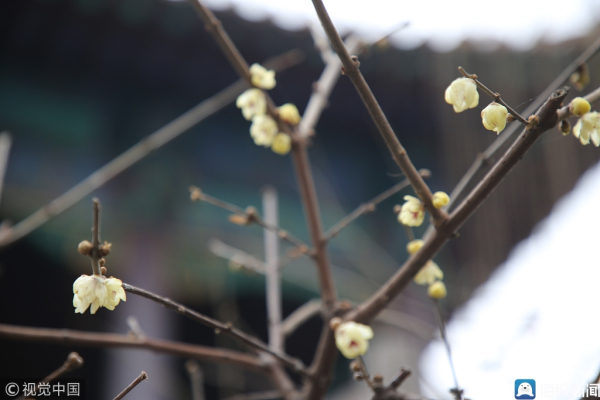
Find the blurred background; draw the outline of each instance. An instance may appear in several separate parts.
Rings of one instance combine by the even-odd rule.
[[[190,202],[188,187],[195,184],[209,194],[244,208],[252,204],[261,210],[261,189],[272,184],[279,193],[280,225],[305,241],[309,240],[290,159],[254,145],[248,133],[249,126],[233,103],[128,169],[91,195],[18,242],[0,251],[0,323],[121,333],[128,332],[127,317],[135,316],[147,336],[239,349],[234,342],[134,295],[112,312],[102,308],[96,315],[72,313],[72,282],[81,274],[90,274],[89,260],[76,253],[77,243],[90,237],[92,196],[102,200],[102,239],[114,243],[107,261],[108,275],[166,296],[266,339],[264,276],[231,270],[226,260],[211,253],[208,244],[214,238],[262,259],[263,233],[259,226],[241,227],[227,222],[228,213],[211,205]],[[0,207],[1,219],[17,223],[43,206],[142,139],[238,79],[187,2],[156,0],[0,0],[0,129],[11,132],[13,140]],[[457,65],[474,74],[520,112],[600,33],[597,1],[574,3],[568,12],[550,11],[560,25],[542,12],[542,26],[523,22],[485,31],[458,29],[467,26],[442,10],[427,13],[445,16],[451,24],[438,32],[421,29],[419,12],[396,13],[374,4],[371,13],[387,16],[381,23],[356,24],[357,18],[340,16],[344,35],[353,32],[371,42],[405,21],[412,23],[385,42],[370,47],[360,58],[364,75],[417,168],[431,169],[430,188],[450,192],[478,155],[497,137],[482,127],[479,114],[487,98],[473,111],[456,115],[442,97],[446,86],[458,76]],[[554,205],[599,158],[598,150],[552,129],[538,143],[460,231],[460,240],[451,241],[434,260],[443,268],[450,295],[441,303],[448,316],[472,294]],[[403,179],[350,82],[342,76],[331,96],[329,105],[318,124],[310,154],[325,228],[329,228],[353,209]],[[86,378],[90,399],[112,398],[144,369],[151,378],[128,396],[133,399],[191,398],[182,358],[136,351],[36,344],[0,340],[0,377],[41,378],[59,366],[71,349],[80,352],[87,364],[69,376]],[[299,48],[304,60],[277,75],[277,86],[270,93],[277,104],[292,102],[302,111],[324,66],[307,26],[312,22],[299,10],[277,12],[260,3],[211,1],[218,18],[250,64]],[[364,300],[405,261],[407,236],[392,210],[410,190],[404,190],[344,230],[329,245],[339,296],[356,302]],[[394,312],[375,329],[385,347],[373,343],[373,372],[394,371],[401,366],[415,367],[420,352],[435,332],[435,317],[423,287],[410,285],[391,308]],[[270,388],[268,381],[236,369],[203,363],[207,398],[214,399]],[[319,295],[314,268],[308,260],[299,258],[283,270],[284,315]],[[322,322],[316,316],[286,340],[287,352],[310,364]],[[342,390],[350,377],[346,360],[339,359],[332,398],[352,398]],[[591,89],[598,86],[599,59],[590,59]],[[406,383],[406,388],[418,392],[418,373]],[[515,35],[518,26],[530,28]]]

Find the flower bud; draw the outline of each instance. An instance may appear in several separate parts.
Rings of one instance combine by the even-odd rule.
[[[571,130],[571,125],[569,121],[568,120],[564,120],[560,122],[559,126],[559,130],[562,132],[563,136],[565,136],[569,134]]]
[[[435,282],[429,286],[428,293],[429,297],[438,300],[445,298],[447,294],[447,292],[445,284],[441,281],[437,281]]]
[[[425,241],[418,239],[410,241],[407,245],[407,252],[412,255],[419,251],[423,246]]]
[[[78,244],[78,252],[83,255],[89,255],[93,248],[92,243],[86,240],[83,241]]]
[[[494,131],[498,134],[505,128],[508,114],[506,107],[502,105],[495,102],[492,102],[481,112],[482,122],[486,129]]]
[[[443,279],[444,273],[435,262],[430,259],[421,269],[414,278],[415,283],[422,285],[430,285],[434,283],[437,279]]]
[[[447,193],[440,191],[439,191],[435,193],[434,192],[432,202],[435,208],[439,209],[448,204],[449,204],[450,200],[450,199]]]
[[[292,125],[296,125],[300,122],[301,118],[299,112],[297,108],[293,103],[287,103],[277,108],[279,114],[279,118],[283,121]]]
[[[271,148],[274,152],[280,155],[285,155],[289,153],[291,149],[291,138],[288,134],[284,133],[279,133],[274,139]]]
[[[570,76],[570,80],[573,84],[577,90],[582,91],[589,83],[590,79],[588,66],[585,63],[580,65],[574,73]]]
[[[573,115],[577,116],[581,116],[587,113],[591,110],[591,106],[589,102],[583,98],[581,97],[575,97],[571,102],[570,108],[571,108]]]

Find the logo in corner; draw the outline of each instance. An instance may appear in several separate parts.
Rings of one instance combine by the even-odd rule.
[[[516,379],[515,382],[515,399],[536,399],[536,384],[535,380],[531,379]]]

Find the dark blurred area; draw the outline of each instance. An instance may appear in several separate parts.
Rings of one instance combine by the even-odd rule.
[[[187,2],[148,0],[0,0],[0,130],[11,131],[13,140],[0,210],[2,219],[18,222],[61,194],[149,134],[235,81],[236,75]],[[309,240],[290,159],[254,145],[248,133],[249,124],[232,104],[156,151],[92,194],[102,201],[102,239],[114,243],[107,261],[108,275],[161,294],[267,339],[263,276],[230,271],[227,261],[212,254],[206,245],[212,237],[263,258],[262,230],[258,226],[242,227],[227,222],[228,212],[189,200],[188,186],[196,185],[209,194],[242,207],[253,205],[261,209],[261,189],[270,183],[279,193],[280,225],[305,241]],[[458,76],[457,66],[463,65],[520,112],[597,36],[598,30],[587,38],[555,45],[540,43],[534,51],[518,53],[502,48],[484,52],[486,45],[466,43],[451,53],[436,53],[425,46],[409,51],[374,46],[361,56],[361,69],[416,167],[431,169],[430,188],[450,192],[474,160],[497,136],[482,128],[479,113],[488,103],[483,97],[477,110],[456,115],[442,97],[446,86]],[[127,317],[134,314],[147,336],[241,349],[238,344],[144,299],[131,296],[112,312],[102,308],[96,315],[72,313],[72,282],[81,274],[90,274],[89,260],[76,253],[77,243],[90,237],[92,195],[0,253],[0,322],[20,325],[121,333],[128,332]],[[460,239],[452,242],[435,258],[445,272],[450,295],[443,305],[449,313],[466,300],[472,292],[551,209],[554,202],[571,189],[580,175],[600,158],[598,148],[581,146],[578,141],[555,130],[548,132],[460,232]],[[349,80],[342,76],[317,127],[310,154],[325,227],[329,228],[351,210],[403,179]],[[113,397],[145,368],[151,380],[132,392],[129,398],[190,398],[183,358],[126,350],[110,350],[1,340],[0,345],[0,377],[41,378],[57,368],[72,349],[84,356],[86,366],[69,376],[86,378],[90,400]],[[332,241],[330,252],[340,296],[356,301],[364,300],[402,264],[406,257],[406,233],[391,211],[408,189],[381,204],[375,212],[363,217]],[[309,31],[284,31],[267,22],[247,22],[231,11],[216,13],[248,62],[260,62],[294,48],[304,51],[304,62],[277,74],[277,87],[270,93],[277,104],[293,102],[302,112],[323,67]],[[208,399],[270,387],[266,378],[250,376],[235,368],[203,364]],[[286,315],[318,294],[314,267],[302,258],[284,269],[284,311]],[[320,319],[314,318],[286,341],[287,352],[309,363],[320,331]],[[434,322],[423,287],[411,285],[393,307],[429,323]],[[591,88],[598,87],[599,59],[590,60]],[[349,376],[345,361],[339,361],[337,378],[340,382]]]

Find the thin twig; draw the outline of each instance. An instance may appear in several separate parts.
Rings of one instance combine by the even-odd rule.
[[[273,351],[280,352],[284,351],[284,339],[281,322],[282,318],[281,279],[279,265],[279,241],[277,233],[266,228],[264,230],[266,274],[266,293],[269,341],[269,346]],[[265,223],[272,226],[277,226],[278,222],[278,202],[277,193],[274,188],[270,186],[264,189],[262,198]]]
[[[372,381],[362,357],[362,356],[359,355],[356,359],[357,362],[360,368],[361,373],[363,378],[369,387],[373,390],[375,389]]]
[[[190,380],[191,390],[192,396],[192,400],[205,400],[204,390],[204,386],[203,373],[201,368],[199,364],[194,360],[187,360],[185,364],[185,368]]]
[[[76,352],[70,352],[65,361],[61,366],[37,383],[36,388],[36,392],[39,390],[41,385],[50,383],[57,379],[66,373],[72,371],[76,370],[82,367],[84,363],[83,358]],[[27,400],[33,398],[29,396],[21,396],[16,399],[21,400],[24,398]]]
[[[487,149],[476,158],[474,162],[452,191],[450,195],[451,200],[447,210],[452,210],[456,204],[461,202],[475,179],[479,177],[481,173],[488,169],[492,166],[492,162],[515,132],[519,125],[515,124],[510,124],[496,139]],[[579,56],[564,69],[525,110],[522,114],[529,115],[538,111],[552,93],[556,89],[567,80],[570,76],[580,65],[584,63],[600,49],[600,38],[598,38]]]
[[[231,262],[240,266],[254,273],[264,274],[266,269],[266,265],[264,262],[249,254],[232,246],[226,244],[217,239],[211,239],[208,243],[209,250],[219,257],[223,257]]]
[[[0,199],[1,201],[4,184],[4,180],[8,163],[9,156],[10,150],[12,143],[12,139],[9,132],[5,131],[0,134]]]
[[[129,385],[120,393],[112,400],[120,400],[124,397],[140,383],[145,380],[148,379],[147,373],[143,370],[140,375]]]
[[[147,338],[142,340],[126,335],[106,333],[95,333],[63,329],[37,328],[0,324],[0,337],[12,340],[23,341],[29,341],[60,344],[70,346],[75,345],[95,347],[123,347],[150,350],[213,362],[235,365],[269,374],[268,366],[258,357],[240,352],[224,349],[220,349],[165,340]]]
[[[436,316],[441,337],[445,345],[446,350],[450,367],[454,382],[454,388],[458,391],[460,390],[459,387],[455,368],[452,356],[449,342],[446,334],[446,330],[441,308],[439,302],[433,298],[434,308],[434,313]]]
[[[236,97],[249,86],[244,80],[239,80],[206,100],[145,138],[106,164],[69,190],[35,212],[20,222],[9,228],[0,236],[0,247],[5,246],[25,236],[45,223],[53,217],[58,215],[70,208],[82,199],[154,151],[169,142],[234,101]],[[293,50],[273,59],[265,64],[269,67],[278,70],[284,69],[299,63],[303,57],[299,51]]]
[[[458,69],[460,73],[464,76],[473,80],[477,85],[481,89],[488,95],[493,98],[495,102],[500,104],[507,108],[508,112],[515,117],[516,121],[517,120],[526,126],[530,123],[517,112],[512,108],[503,100],[498,92],[494,92],[487,87],[481,82],[477,78],[479,77],[474,74],[470,74],[465,71],[463,67],[459,66]]]
[[[340,58],[344,67],[344,73],[350,78],[378,129],[395,161],[410,182],[419,198],[423,201],[426,208],[430,213],[436,226],[442,225],[447,218],[446,212],[433,206],[431,191],[411,161],[395,134],[377,101],[359,69],[358,57],[350,55],[328,14],[322,0],[312,0],[314,6],[321,23],[331,42],[333,48]]]
[[[249,207],[245,210],[237,206],[202,192],[198,187],[192,186],[189,189],[191,193],[191,199],[194,201],[203,201],[231,212],[236,215],[246,218],[245,223],[248,224],[255,223],[266,229],[270,230],[277,233],[281,239],[288,241],[289,243],[306,253],[310,253],[310,248],[302,241],[287,231],[274,224],[270,224],[262,219],[254,207]]]
[[[322,303],[318,300],[310,300],[298,308],[293,312],[283,321],[282,326],[283,332],[286,337],[294,333],[298,328],[315,315],[319,314],[322,308]]]
[[[346,319],[364,323],[371,320],[393,300],[410,282],[427,261],[431,259],[477,209],[541,136],[545,132],[555,126],[558,121],[557,111],[568,93],[568,87],[556,91],[550,96],[538,112],[539,122],[536,126],[529,130],[525,129],[511,147],[498,161],[483,179],[460,204],[450,216],[444,230],[431,230],[424,238],[424,244],[422,248],[408,259],[396,274],[391,277],[381,288],[366,301],[343,317]]]
[[[282,364],[303,375],[309,374],[300,360],[280,352],[271,350],[268,345],[256,338],[234,327],[229,323],[224,323],[206,316],[188,308],[183,305],[172,300],[131,285],[123,283],[124,290],[130,293],[141,296],[156,302],[210,328],[214,329],[217,334],[224,334],[232,337],[249,346],[254,349],[262,351],[270,354],[279,360]]]
[[[318,80],[313,86],[313,91],[298,127],[298,134],[302,139],[311,136],[318,121],[325,107],[329,104],[328,100],[331,93],[341,74],[341,68],[342,64],[339,57],[335,56],[329,58]],[[346,39],[345,44],[349,52],[356,53],[360,53],[364,47],[356,36],[351,35]]]
[[[357,208],[329,229],[325,236],[326,240],[329,240],[334,237],[343,229],[359,217],[366,213],[373,212],[378,204],[410,185],[409,179],[405,179],[404,181],[398,183],[393,186],[367,202],[362,204]],[[419,172],[423,178],[428,178],[431,174],[429,170],[421,169]]]
[[[317,49],[322,60],[325,64],[329,64],[330,60],[334,55],[333,51],[330,46],[327,38],[323,31],[318,24],[312,22],[309,26],[309,30],[313,39],[315,49]]]
[[[101,271],[100,260],[102,259],[102,255],[100,253],[100,218],[101,206],[99,201],[96,197],[92,199],[93,205],[93,211],[92,234],[92,248],[89,254],[91,261],[94,276],[95,275],[101,275]]]

